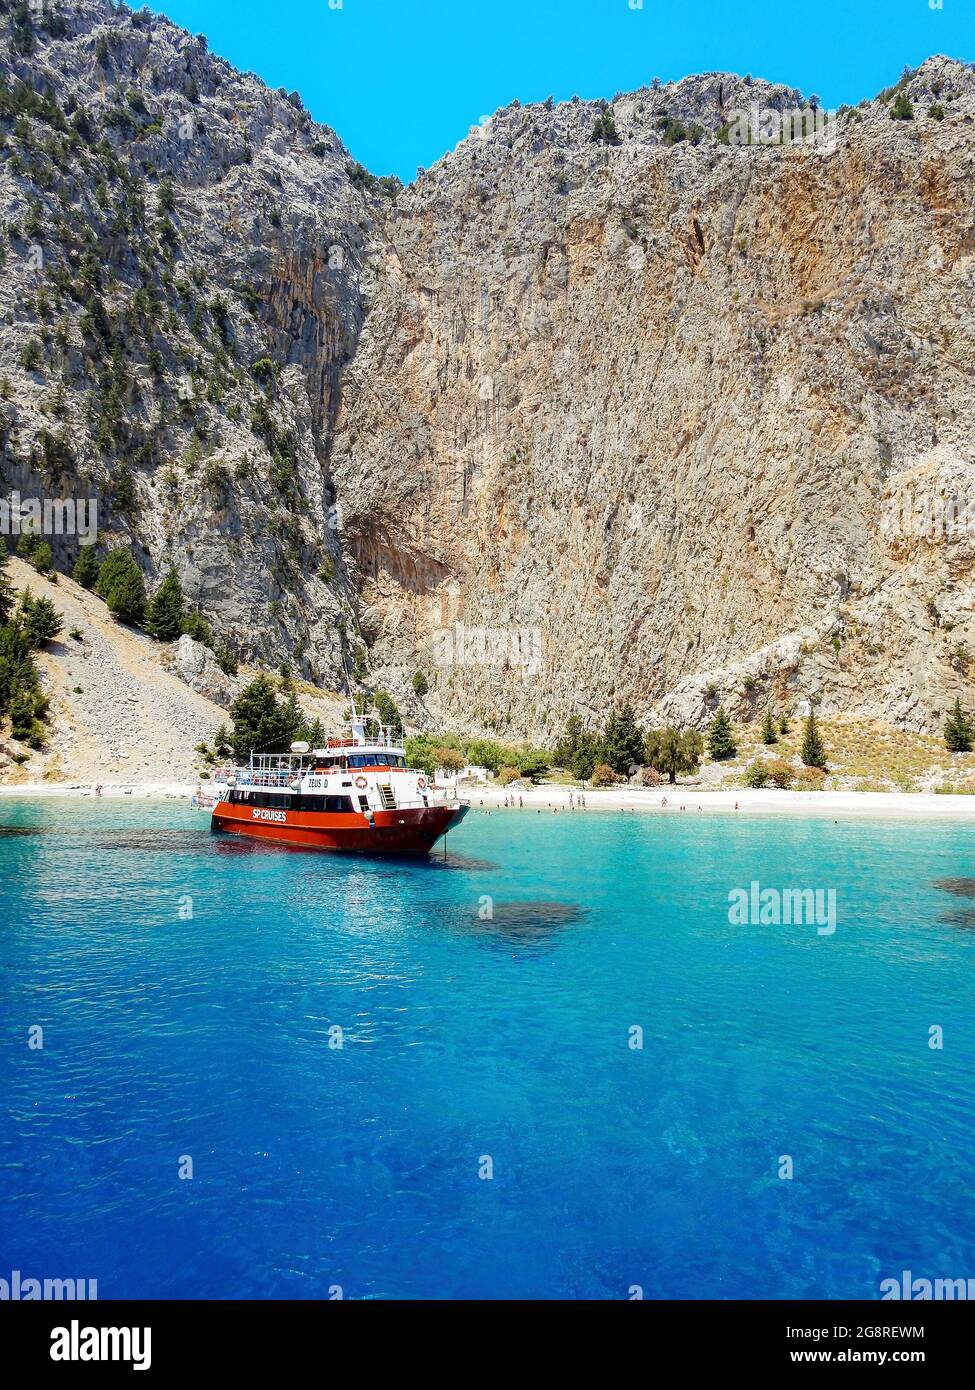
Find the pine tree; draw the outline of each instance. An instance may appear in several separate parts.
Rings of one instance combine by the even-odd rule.
[[[43,575],[48,574],[53,569],[53,554],[50,544],[46,540],[38,542],[31,555],[31,563],[37,572]]]
[[[722,761],[735,757],[737,750],[730,721],[722,706],[719,706],[708,732],[707,741],[711,756],[714,761]]]
[[[81,545],[73,571],[72,577],[79,585],[89,590],[93,589],[97,583],[99,572],[99,565],[95,555],[95,549],[93,545]]]
[[[243,761],[253,752],[287,752],[294,735],[284,706],[279,704],[271,680],[265,675],[260,675],[243,690],[230,708],[233,726],[230,742],[235,756]]]
[[[287,730],[289,742],[305,738],[305,732],[306,722],[304,714],[297,700],[295,689],[291,685],[286,699],[279,708],[283,724]]]
[[[13,609],[15,601],[14,591],[6,571],[8,559],[5,543],[0,539],[0,623],[6,623]]]
[[[146,601],[144,581],[141,571],[128,550],[122,547],[109,552],[100,568],[95,591],[106,601],[110,610],[120,621],[139,624],[144,620]]]
[[[216,649],[215,658],[218,666],[223,673],[230,676],[236,676],[239,668],[237,656],[231,644],[225,638]]]
[[[179,578],[174,568],[171,568],[153,598],[148,609],[146,626],[149,632],[160,641],[169,642],[175,641],[182,632],[184,617],[184,600]]]
[[[812,709],[805,721],[800,751],[801,760],[805,766],[825,770],[827,766],[825,748],[818,729],[814,711]]]
[[[63,621],[52,601],[44,597],[34,599],[28,591],[24,596],[21,604],[24,620],[24,628],[30,648],[38,649],[59,634],[63,626]]]
[[[763,742],[767,745],[771,745],[776,743],[778,738],[772,714],[771,709],[767,709],[764,718],[762,728],[762,734]]]
[[[393,738],[398,738],[402,731],[402,719],[397,706],[387,692],[380,690],[375,693],[373,702],[381,725],[391,726]]]
[[[963,711],[960,704],[960,699],[956,698],[955,704],[944,725],[944,735],[946,746],[951,752],[971,752],[973,741],[973,732],[972,723]]]
[[[628,703],[618,711],[614,711],[607,720],[598,759],[610,766],[615,773],[628,776],[643,764],[644,750],[644,737],[637,724],[633,706]]]
[[[19,742],[26,742],[33,736],[35,724],[33,705],[33,701],[28,691],[20,687],[15,693],[10,703],[11,731],[11,736]]]
[[[788,734],[790,727],[787,715],[783,713],[779,721],[778,728],[779,734],[784,735]]]

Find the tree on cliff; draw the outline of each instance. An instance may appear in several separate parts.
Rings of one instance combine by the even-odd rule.
[[[44,596],[34,599],[29,590],[23,594],[21,602],[21,612],[25,633],[31,649],[39,649],[48,641],[53,640],[62,630],[63,620],[51,600]]]
[[[95,590],[106,602],[110,610],[121,622],[140,624],[145,618],[146,597],[143,577],[141,571],[128,550],[121,547],[109,552],[101,566]]]
[[[802,761],[805,766],[818,768],[825,770],[827,765],[825,748],[819,732],[814,710],[811,710],[805,721],[800,753]]]
[[[973,740],[973,732],[972,723],[961,708],[960,699],[956,698],[955,705],[949,714],[944,726],[944,735],[946,746],[951,752],[967,752],[971,751]]]
[[[731,759],[737,754],[737,746],[734,740],[730,721],[722,706],[719,706],[708,732],[707,741],[710,754],[713,760],[720,761]]]
[[[233,722],[233,730],[228,740],[236,758],[246,760],[251,753],[287,752],[296,734],[293,712],[289,710],[287,703],[279,703],[272,682],[263,673],[247,686],[233,703],[230,712]]]
[[[619,134],[613,114],[607,107],[597,116],[590,139],[590,143],[603,143],[616,146],[621,143]]]
[[[397,706],[387,692],[380,690],[374,696],[374,705],[379,718],[380,724],[390,726],[392,730],[393,739],[398,738],[402,735],[402,719]]]
[[[6,623],[14,606],[15,598],[13,589],[6,571],[8,557],[5,544],[0,539],[0,623]]]
[[[171,568],[150,603],[147,616],[147,627],[149,632],[160,641],[169,642],[175,641],[182,633],[184,618],[184,600],[179,578],[174,568]]]
[[[767,745],[772,745],[776,743],[778,738],[772,714],[771,709],[767,709],[763,720],[762,731],[763,742]]]
[[[99,572],[99,566],[93,545],[80,545],[78,556],[73,569],[72,579],[87,590],[93,589],[97,583]]]

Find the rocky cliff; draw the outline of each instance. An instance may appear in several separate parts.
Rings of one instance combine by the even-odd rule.
[[[272,662],[295,655],[305,668],[327,676],[340,666],[344,630],[355,630],[355,602],[338,537],[327,446],[342,370],[354,353],[363,314],[358,269],[372,224],[366,204],[347,174],[347,155],[334,134],[313,124],[296,94],[276,92],[207,53],[206,44],[162,19],[89,1],[36,11],[3,3],[0,188],[4,228],[0,328],[5,493],[98,498],[101,547],[130,542],[150,581],[175,562],[187,594],[247,656]],[[51,538],[63,566],[77,553],[73,538]]]
[[[0,307],[8,488],[86,487],[102,498],[103,543],[127,537],[151,578],[173,560],[189,592],[249,659],[293,658],[313,678],[333,684],[361,646],[371,682],[389,687],[416,721],[550,737],[573,711],[597,721],[607,706],[631,698],[641,713],[703,723],[719,698],[738,716],[801,699],[921,730],[933,728],[975,668],[975,510],[972,506],[975,337],[975,76],[965,65],[936,57],[880,97],[840,113],[809,143],[735,143],[742,112],[785,113],[806,105],[797,91],[716,73],[599,102],[513,106],[494,115],[406,190],[380,186],[290,97],[234,71],[169,22],[84,0],[70,12],[8,10],[0,190],[8,230]],[[431,685],[422,702],[410,690],[417,669]]]

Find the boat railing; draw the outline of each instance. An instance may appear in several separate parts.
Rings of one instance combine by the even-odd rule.
[[[287,787],[294,780],[298,769],[292,768],[266,769],[262,768],[239,768],[234,774],[238,785],[260,787]]]

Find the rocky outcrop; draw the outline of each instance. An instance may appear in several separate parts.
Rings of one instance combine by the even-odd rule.
[[[0,191],[9,232],[0,292],[0,339],[5,487],[97,493],[105,543],[130,542],[151,583],[174,562],[186,592],[244,659],[276,665],[285,656],[308,678],[338,687],[355,656],[415,721],[540,738],[555,735],[572,712],[596,723],[613,704],[632,699],[643,717],[705,722],[717,697],[742,717],[774,699],[931,730],[957,694],[967,698],[975,635],[972,530],[957,520],[973,500],[975,224],[970,193],[975,147],[975,78],[966,65],[934,57],[888,92],[836,116],[810,145],[764,143],[806,101],[790,88],[715,73],[598,102],[506,107],[396,197],[352,164],[334,133],[313,123],[298,98],[237,73],[168,21],[90,0],[34,18],[1,2],[12,43],[5,58]],[[744,113],[758,143],[736,146]],[[417,669],[431,686],[421,703],[411,691]],[[71,564],[72,541],[58,539],[56,561]]]
[[[229,708],[246,683],[239,677],[229,676],[222,672],[209,648],[185,634],[173,646],[163,664],[191,688],[218,706]]]

